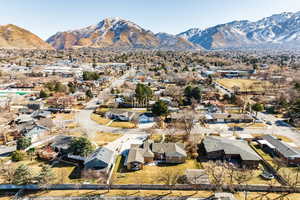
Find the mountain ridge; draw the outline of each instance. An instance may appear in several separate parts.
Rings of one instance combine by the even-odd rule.
[[[53,49],[51,46],[36,35],[31,32],[27,30],[12,24],[7,24],[5,25],[1,25],[0,28],[0,48],[13,49]]]
[[[145,29],[138,25],[130,21],[119,18],[107,18],[94,25],[86,26],[88,27],[63,32],[59,32],[49,38],[47,41],[50,44],[56,49],[80,48],[84,47],[103,48],[129,48],[170,49],[193,50],[199,48],[198,45],[195,45],[188,41],[186,41],[174,35],[168,35],[168,42],[162,41],[163,37],[157,37],[161,35],[154,34],[151,30]]]
[[[181,33],[177,34],[178,37],[182,37],[209,50],[213,49],[236,48],[253,47],[259,48],[277,45],[288,45],[297,47],[300,40],[300,12],[293,13],[289,12],[283,12],[285,13],[276,14],[253,22],[248,20],[233,21],[228,23],[221,24],[204,29],[193,28]]]

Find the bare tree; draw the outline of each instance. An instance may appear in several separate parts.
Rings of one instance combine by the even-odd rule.
[[[196,122],[195,117],[195,112],[191,110],[190,110],[187,109],[182,111],[182,115],[180,119],[181,123],[182,121],[184,132],[185,130],[185,138],[183,139],[187,140],[190,136],[192,129],[194,126]]]
[[[211,183],[215,185],[217,190],[220,191],[222,191],[222,188],[225,183],[226,177],[226,170],[222,163],[220,162],[215,162],[209,161],[210,167],[206,169],[206,172],[210,178]]]
[[[172,188],[177,182],[180,177],[180,172],[177,170],[173,170],[169,169],[167,170],[163,170],[158,173],[158,180],[168,186],[170,186],[170,193],[172,192]]]
[[[246,183],[252,178],[253,178],[254,173],[253,170],[252,170],[241,168],[242,169],[238,169],[234,170],[234,180],[238,183],[236,184],[240,184],[238,185]]]
[[[6,183],[11,184],[13,180],[15,172],[15,168],[11,165],[7,165],[3,164],[1,167],[1,172],[4,179]]]

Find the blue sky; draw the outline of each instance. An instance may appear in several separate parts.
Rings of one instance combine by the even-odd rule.
[[[0,0],[0,24],[14,24],[27,29],[44,39],[46,39],[50,36],[59,31],[81,28],[98,22],[107,17],[119,17],[130,20],[138,24],[144,28],[152,30],[154,32],[166,32],[174,34],[181,32],[194,27],[203,28],[235,20],[249,19],[253,21],[276,13],[300,11],[300,0]]]

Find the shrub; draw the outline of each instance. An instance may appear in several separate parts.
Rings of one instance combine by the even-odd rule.
[[[21,161],[25,159],[26,156],[24,152],[20,151],[16,150],[18,151],[13,152],[11,158],[12,161],[15,162]]]

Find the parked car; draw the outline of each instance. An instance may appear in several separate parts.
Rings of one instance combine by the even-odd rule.
[[[244,129],[244,128],[236,126],[234,127],[229,128],[229,131],[243,131]]]
[[[267,121],[266,124],[268,125],[272,125],[272,122],[271,121]]]
[[[278,120],[275,122],[277,126],[282,126],[286,127],[289,125],[285,122],[280,120]]]
[[[261,174],[260,175],[261,177],[266,180],[270,180],[274,179],[274,175],[266,171],[265,171]]]

